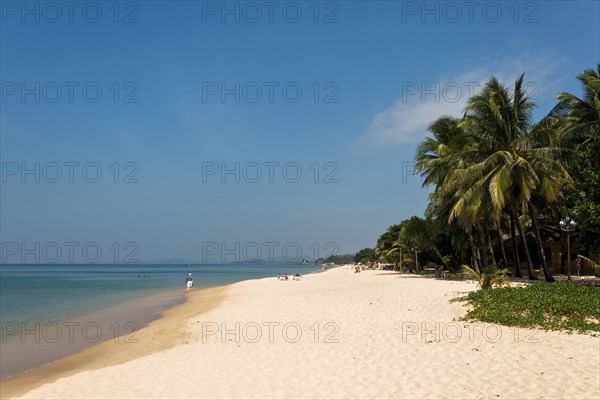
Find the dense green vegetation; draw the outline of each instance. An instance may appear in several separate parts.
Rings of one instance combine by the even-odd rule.
[[[332,255],[324,259],[321,259],[323,258],[317,260],[318,263],[331,263],[339,265],[348,264],[350,264],[354,262],[354,260],[355,254],[345,254],[341,255]]]
[[[574,331],[582,333],[591,332],[600,333],[600,289],[567,282],[557,284],[540,283],[521,287],[506,287],[475,291],[470,293],[466,297],[458,298],[453,301],[466,301],[475,308],[467,313],[464,319],[469,320],[473,319],[493,323],[528,328],[539,328],[547,330],[559,330]]]
[[[353,261],[356,263],[361,262],[361,263],[365,263],[375,261],[377,257],[376,256],[374,250],[370,248],[365,248],[356,253],[357,254],[353,257]]]
[[[417,147],[416,171],[423,176],[423,185],[433,188],[424,217],[414,216],[390,226],[379,237],[374,248],[362,249],[352,257],[328,261],[339,263],[376,261],[393,263],[396,268],[421,273],[424,265],[439,265],[453,274],[464,271],[463,265],[468,265],[478,277],[489,266],[497,265],[499,270],[507,270],[512,277],[526,276],[533,281],[538,279],[536,270],[542,270],[546,282],[553,282],[554,278],[543,248],[545,242],[557,242],[565,255],[566,243],[557,222],[569,213],[579,224],[571,236],[573,263],[578,258],[588,265],[600,262],[600,129],[600,63],[595,70],[587,69],[576,77],[583,88],[581,97],[567,93],[558,93],[556,106],[540,121],[531,120],[536,105],[527,92],[523,74],[509,87],[492,77],[478,94],[469,99],[463,115],[457,116],[442,116],[428,126],[429,136]]]
[[[398,268],[407,268],[404,261],[411,259],[408,267],[418,273],[426,263],[433,262],[455,273],[466,263],[477,274],[488,266],[496,264],[509,270],[510,276],[537,279],[535,269],[542,269],[546,282],[554,281],[542,242],[554,241],[563,244],[563,237],[557,222],[569,212],[579,224],[573,235],[573,256],[582,255],[595,258],[600,250],[600,135],[600,64],[596,70],[586,70],[577,77],[583,88],[583,97],[561,92],[557,97],[557,105],[537,123],[531,120],[536,104],[526,91],[523,74],[510,88],[493,77],[487,82],[480,93],[470,98],[463,116],[442,116],[428,126],[429,136],[417,147],[416,170],[424,179],[424,186],[434,187],[424,218],[415,216],[389,227],[378,239],[374,251],[378,260],[394,263]]]
[[[538,280],[535,269],[542,269],[546,282],[555,282],[543,248],[543,242],[559,242],[565,254],[564,236],[557,223],[568,213],[579,223],[572,235],[573,256],[593,266],[600,262],[600,63],[595,70],[589,69],[577,76],[584,90],[581,98],[568,93],[558,93],[556,106],[540,121],[531,120],[535,105],[525,89],[523,74],[510,88],[492,77],[478,94],[469,99],[463,116],[442,116],[429,125],[429,136],[417,147],[416,170],[424,179],[424,185],[433,188],[424,217],[414,216],[390,226],[378,238],[374,249],[363,249],[354,256],[353,261],[375,260],[394,264],[397,269],[420,273],[423,265],[443,266],[451,280],[457,273],[477,280],[482,289],[454,301],[466,301],[474,307],[464,318],[519,327],[600,333],[600,289],[571,283],[538,283],[521,287],[501,287],[508,283],[507,275]]]

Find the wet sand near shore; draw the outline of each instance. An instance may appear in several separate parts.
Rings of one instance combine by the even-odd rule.
[[[109,340],[130,343],[134,342],[137,331],[145,327],[152,321],[160,318],[165,310],[186,301],[185,295],[180,289],[167,291],[132,299],[116,305],[62,321],[43,323],[23,322],[3,323],[5,329],[0,346],[1,353],[0,362],[0,380],[4,380],[79,352],[87,348]]]
[[[221,303],[227,290],[225,286],[198,289],[187,295],[187,301],[164,311],[162,318],[150,322],[148,326],[136,331],[132,334],[121,336],[84,349],[77,353],[0,382],[0,398],[5,399],[19,396],[33,389],[42,385],[76,373],[121,364],[130,360],[154,353],[174,346],[185,337],[186,321],[190,318],[199,315],[212,309]],[[122,317],[113,317],[113,321],[122,320],[121,328],[132,319]],[[45,347],[51,346],[51,343],[46,343]],[[108,309],[103,311],[105,316]]]

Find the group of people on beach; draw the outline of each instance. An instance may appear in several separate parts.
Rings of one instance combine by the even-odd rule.
[[[188,275],[185,281],[186,285],[186,293],[190,292],[193,286],[193,280],[192,273],[188,273]],[[278,280],[288,280],[290,276],[286,273],[282,274],[278,274]],[[301,280],[304,278],[299,274],[294,274],[292,278],[294,280]]]
[[[379,262],[375,261],[371,262],[370,261],[365,265],[361,263],[356,263],[354,267],[355,271],[354,272],[356,273],[360,273],[362,269],[380,269],[380,265]]]
[[[192,273],[188,273],[188,275],[185,281],[186,285],[186,293],[190,292],[193,286],[193,280]],[[286,273],[282,274],[278,274],[278,280],[288,280],[290,276]],[[299,274],[294,274],[292,277],[293,280],[301,280],[304,278]]]
[[[278,280],[285,281],[289,279],[289,275],[286,273],[282,274],[278,274]],[[294,274],[293,276],[293,280],[302,280],[302,276],[299,274]]]

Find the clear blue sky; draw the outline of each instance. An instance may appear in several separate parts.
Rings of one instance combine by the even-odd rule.
[[[1,149],[2,169],[0,224],[5,262],[17,262],[23,247],[14,256],[8,242],[32,248],[53,243],[79,242],[78,261],[84,242],[98,243],[107,262],[114,256],[109,244],[135,242],[137,260],[155,260],[173,257],[194,261],[205,259],[206,243],[247,246],[257,242],[266,257],[266,242],[274,242],[276,259],[285,243],[299,243],[306,257],[312,259],[314,242],[327,255],[326,243],[335,242],[338,253],[353,252],[373,244],[387,226],[424,211],[428,189],[422,189],[420,177],[409,175],[417,143],[425,136],[427,124],[443,114],[459,115],[470,92],[494,74],[509,85],[523,71],[538,104],[536,119],[548,112],[558,91],[581,92],[574,76],[600,61],[600,10],[598,1],[466,2],[348,1],[326,2],[285,2],[101,1],[69,6],[57,3],[1,1]],[[222,166],[233,170],[239,162],[239,183],[233,173],[221,177]],[[23,168],[34,169],[39,162],[39,184],[34,173],[22,175]],[[103,174],[93,183],[98,167]],[[262,175],[256,180],[257,164]]]

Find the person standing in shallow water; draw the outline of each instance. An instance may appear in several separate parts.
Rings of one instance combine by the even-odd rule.
[[[186,279],[186,293],[189,293],[193,285],[193,280],[192,275],[193,274],[189,273],[187,278]]]

